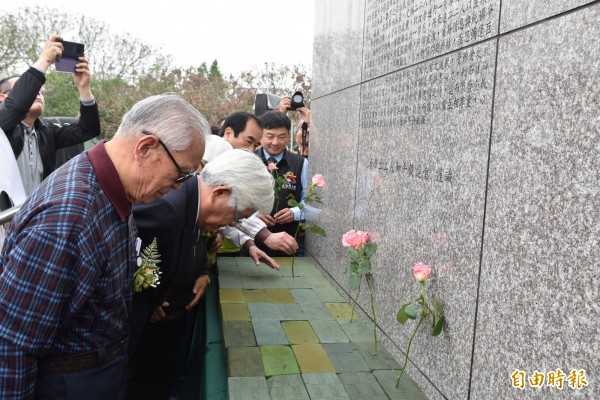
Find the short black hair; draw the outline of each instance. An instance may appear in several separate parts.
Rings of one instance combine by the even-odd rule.
[[[229,115],[225,118],[221,127],[220,128],[218,135],[222,137],[224,136],[224,133],[227,128],[231,128],[234,133],[234,137],[238,137],[240,133],[246,129],[247,123],[250,119],[254,120],[260,128],[262,128],[261,123],[257,117],[253,114],[246,112],[236,112]]]
[[[264,113],[258,117],[263,128],[264,129],[269,129],[286,128],[289,133],[291,129],[291,122],[287,115],[283,113],[276,111],[269,111]]]

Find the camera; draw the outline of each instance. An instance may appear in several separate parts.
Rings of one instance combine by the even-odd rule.
[[[81,43],[58,40],[58,42],[62,42],[64,50],[62,54],[61,58],[56,61],[55,66],[56,70],[60,72],[75,73],[75,66],[80,62],[78,58],[84,56],[85,45]]]
[[[255,108],[254,113],[257,117],[265,113],[265,112],[275,110],[281,101],[282,97],[272,94],[256,94],[255,101]],[[303,93],[301,91],[297,91],[292,94],[291,99],[291,103],[290,110],[294,111],[300,108],[305,106]]]
[[[290,109],[294,111],[297,109],[305,106],[304,101],[304,97],[302,93],[303,92],[297,91],[291,96],[291,104]]]

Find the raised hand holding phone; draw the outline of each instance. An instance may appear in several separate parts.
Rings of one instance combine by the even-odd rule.
[[[76,65],[80,63],[79,57],[81,57],[84,55],[85,45],[81,43],[59,40],[56,41],[62,43],[63,47],[63,51],[61,56],[56,60],[55,65],[56,70],[60,72],[71,73],[76,73]]]
[[[50,66],[54,64],[56,60],[60,58],[63,52],[63,48],[61,43],[62,37],[58,35],[52,35],[49,39],[44,45],[37,61],[32,65],[42,71],[46,72]]]

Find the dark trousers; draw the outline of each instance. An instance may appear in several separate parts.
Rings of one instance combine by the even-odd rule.
[[[127,358],[125,354],[122,354],[103,365],[75,372],[61,373],[46,373],[40,372],[36,382],[36,390],[35,399],[38,400],[105,400],[109,399],[120,400],[124,399],[127,364]]]
[[[206,335],[206,325],[207,295],[215,290],[209,285],[204,295],[194,310],[188,313],[186,333],[180,342],[179,362],[180,370],[183,376],[178,385],[175,386],[172,392],[172,397],[182,400],[205,400],[206,398],[204,391],[205,385],[205,361]],[[211,273],[211,279],[216,283],[217,277]]]
[[[186,316],[184,312],[179,318],[157,323],[148,323],[145,327],[128,366],[127,379],[126,400],[165,400],[169,398],[172,387],[177,377],[178,350],[181,336],[185,329]]]

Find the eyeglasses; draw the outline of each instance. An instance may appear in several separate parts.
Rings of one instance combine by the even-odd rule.
[[[238,211],[237,204],[237,200],[236,198],[233,209],[234,211],[234,218],[233,223],[238,224],[240,220],[239,209]]]
[[[177,170],[180,176],[174,181],[177,183],[182,183],[188,180],[194,176],[196,172],[192,171],[184,172],[172,155],[164,143],[158,138],[159,142],[162,146],[173,163]],[[142,130],[142,133],[146,135],[152,135],[156,136],[156,135],[146,130]]]

